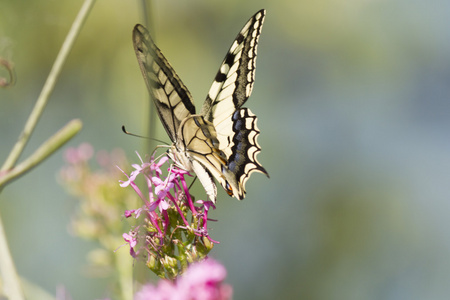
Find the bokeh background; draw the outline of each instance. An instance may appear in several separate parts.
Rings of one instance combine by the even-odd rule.
[[[442,0],[418,1],[405,0],[353,1],[260,1],[155,0],[150,3],[150,22],[158,44],[192,93],[198,108],[205,97],[217,69],[233,39],[249,17],[263,7],[268,11],[259,46],[255,88],[247,105],[259,118],[261,152],[258,158],[270,173],[270,180],[258,174],[247,183],[247,198],[240,202],[221,193],[212,217],[220,220],[212,225],[212,237],[222,243],[212,250],[212,256],[224,263],[228,270],[228,282],[233,285],[235,299],[448,299],[450,295],[450,63],[450,2]],[[132,47],[131,32],[134,25],[144,19],[140,1],[99,0],[95,6],[73,49],[44,114],[23,157],[30,153],[48,137],[73,118],[80,118],[84,124],[83,130],[68,146],[89,142],[97,149],[123,148],[131,160],[136,160],[134,150],[144,151],[147,141],[123,135],[120,128],[124,123],[130,131],[146,134],[148,127],[148,96]],[[74,299],[94,299],[107,296],[108,278],[92,278],[83,271],[87,253],[97,245],[71,236],[66,227],[77,202],[58,185],[56,177],[63,163],[61,150],[42,165],[6,188],[0,196],[0,209],[19,274],[54,294],[56,286],[64,285]],[[14,87],[0,90],[0,160],[4,160],[18,137],[82,1],[0,1],[0,55],[15,63],[17,82]],[[156,137],[169,141],[158,120]]]

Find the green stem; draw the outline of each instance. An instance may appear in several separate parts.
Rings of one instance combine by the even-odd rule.
[[[61,129],[46,141],[31,155],[24,161],[15,167],[10,171],[0,176],[0,190],[8,183],[18,178],[23,175],[42,162],[53,153],[61,147],[67,142],[76,134],[81,130],[82,126],[82,122],[78,119],[74,119],[67,124]]]
[[[141,8],[143,23],[147,29],[149,29],[153,37],[157,36],[156,35],[154,29],[154,23],[151,17],[153,14],[153,8],[151,0],[141,0]],[[145,129],[147,133],[146,135],[150,137],[155,137],[156,127],[156,120],[158,119],[156,116],[156,111],[153,102],[149,94],[148,109],[148,119],[147,117],[148,122],[145,123]],[[148,153],[154,150],[156,146],[155,140],[149,140],[149,142],[145,144],[144,152]]]
[[[87,17],[96,0],[85,0],[63,44],[35,105],[26,123],[22,132],[0,171],[1,175],[13,169],[28,141],[43,111],[54,88],[57,79],[62,69],[64,63]],[[4,283],[5,293],[8,299],[23,300],[24,296],[9,248],[1,219],[0,220],[0,272]],[[70,123],[36,151],[32,156],[20,165],[20,167],[5,175],[1,180],[5,180],[4,184],[26,172],[28,170],[35,166],[62,145],[64,139],[60,136],[70,137],[74,136],[65,132],[69,129],[78,132],[81,127],[81,122],[77,120]],[[16,172],[16,174],[10,174]]]
[[[0,171],[7,171],[13,168],[24,149],[44,109],[53,90],[62,68],[75,41],[87,17],[95,2],[95,0],[85,0],[60,50],[36,103],[26,123],[22,132]]]
[[[116,251],[115,253],[116,265],[118,272],[121,297],[122,300],[132,300],[133,296],[133,285],[132,281],[133,271],[132,264],[130,260],[130,254],[126,251]]]
[[[3,278],[4,294],[10,299],[19,300],[23,300],[24,296],[23,292],[21,288],[20,281],[18,276],[9,250],[5,232],[4,231],[3,224],[0,215],[0,272]]]

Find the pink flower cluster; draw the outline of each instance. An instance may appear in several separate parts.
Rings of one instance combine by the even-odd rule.
[[[187,269],[187,271],[174,282],[166,280],[160,280],[157,287],[149,284],[144,286],[135,296],[134,300],[222,300],[232,299],[232,287],[224,283],[226,276],[226,270],[224,266],[212,259],[206,259],[201,262],[193,264]]]
[[[168,156],[164,156],[156,162],[152,157],[149,162],[143,162],[140,156],[141,164],[133,164],[134,171],[128,175],[124,172],[128,180],[119,182],[121,187],[132,187],[144,204],[141,208],[125,211],[125,217],[144,217],[144,222],[123,235],[124,240],[130,245],[130,253],[133,257],[137,257],[141,254],[147,258],[147,266],[159,276],[166,278],[175,278],[187,268],[188,263],[202,260],[217,242],[209,237],[207,225],[208,217],[208,212],[211,207],[215,208],[212,202],[199,200],[194,202],[189,192],[185,177],[189,173],[172,165],[168,166],[168,175],[164,176],[161,168],[168,160]],[[136,183],[137,176],[143,177],[146,184],[145,189],[141,189]]]

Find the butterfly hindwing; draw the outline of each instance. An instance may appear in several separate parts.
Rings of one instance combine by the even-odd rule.
[[[257,137],[260,132],[257,127],[257,117],[247,108],[241,108],[233,114],[231,119],[233,122],[232,128],[235,133],[232,138],[229,148],[231,149],[231,154],[227,158],[227,167],[236,178],[240,185],[240,195],[243,199],[245,192],[245,184],[253,172],[260,172],[269,176],[267,172],[258,161],[256,156],[262,150],[257,142]]]

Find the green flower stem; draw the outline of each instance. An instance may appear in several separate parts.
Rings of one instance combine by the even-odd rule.
[[[63,145],[81,130],[82,124],[80,120],[75,119],[70,122],[64,127],[50,138],[41,146],[27,159],[16,167],[10,172],[5,175],[0,177],[0,189],[7,183],[21,176],[43,161]],[[5,293],[10,299],[15,299],[20,300],[24,299],[23,291],[22,291],[17,273],[15,269],[11,255],[9,251],[6,237],[1,218],[0,219],[0,273],[4,281]]]
[[[9,182],[18,178],[26,173],[43,161],[61,147],[80,131],[82,127],[82,122],[78,119],[74,119],[67,124],[61,129],[52,136],[46,141],[31,155],[24,161],[15,167],[9,172],[2,174],[4,176],[0,176],[0,189],[5,186]]]
[[[81,128],[81,122],[77,120],[72,121],[52,137],[38,149],[26,160],[16,168],[13,168],[23,151],[41,115],[56,84],[56,80],[61,72],[63,66],[79,32],[96,0],[86,0],[80,10],[61,48],[33,109],[18,140],[11,151],[0,171],[1,180],[0,185],[0,190],[8,182],[19,177],[41,162],[60,147],[77,133]],[[23,293],[20,283],[8,245],[2,222],[0,218],[0,271],[4,284],[5,290],[5,294],[9,299],[20,300],[24,299]]]
[[[3,283],[4,290],[0,292],[0,296],[2,292],[10,299],[21,300],[25,300],[24,295],[20,283],[8,246],[5,232],[4,231],[3,224],[0,215],[0,274],[2,275]]]
[[[81,128],[81,122],[77,120],[72,121],[52,137],[40,147],[26,160],[14,169],[13,168],[23,151],[43,111],[54,88],[57,79],[62,69],[64,63],[87,17],[96,0],[85,0],[64,42],[47,79],[32,111],[26,123],[22,132],[0,171],[1,180],[0,185],[0,192],[4,184],[19,177],[41,162],[60,147],[77,133]],[[4,292],[8,299],[23,300],[24,296],[9,248],[1,219],[0,220],[0,271],[4,284],[5,289]]]
[[[141,0],[140,2],[141,6],[140,10],[145,27],[151,30],[151,29],[155,28],[153,22],[152,16],[154,15],[152,1],[150,0]],[[156,128],[157,128],[156,123],[158,119],[156,112],[152,103],[154,99],[149,99],[148,114],[148,119],[147,117],[148,122],[145,123],[147,134],[146,132],[146,136],[153,137],[155,136]],[[145,143],[145,147],[144,149],[146,153],[152,152],[157,146],[154,140],[150,139],[148,143]],[[155,32],[152,32],[152,36],[155,37],[156,36]],[[151,98],[150,94],[148,94],[148,97]]]
[[[16,163],[23,151],[43,111],[54,88],[57,79],[78,35],[87,17],[95,2],[95,0],[85,0],[61,48],[44,85],[37,101],[28,119],[22,132],[0,171],[6,171],[11,170]]]
[[[133,265],[128,252],[123,250],[115,252],[116,266],[119,276],[119,281],[121,297],[120,299],[125,300],[132,300],[133,296],[133,269],[132,267]]]

